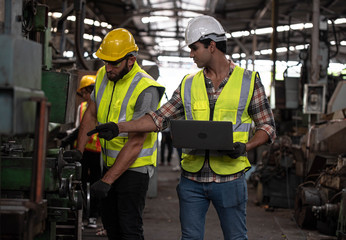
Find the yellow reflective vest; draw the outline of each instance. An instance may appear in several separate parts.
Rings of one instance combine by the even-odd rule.
[[[101,152],[101,147],[100,142],[98,137],[98,133],[91,135],[89,139],[89,140],[85,146],[85,150],[93,152]],[[81,123],[83,117],[88,105],[86,100],[80,104],[79,115],[79,123]],[[74,147],[75,149],[77,145],[77,141],[75,141],[74,143]]]
[[[160,93],[160,100],[164,92],[164,88],[160,85],[135,62],[130,72],[126,74],[123,78],[115,82],[108,80],[104,66],[101,68],[97,77],[95,88],[95,99],[97,110],[97,120],[100,125],[111,121],[116,123],[133,120],[132,119],[136,102],[140,94],[147,88],[151,86],[154,86],[158,88]],[[148,133],[142,149],[137,159],[130,167],[131,168],[152,165],[156,166],[157,148],[157,133],[151,132],[153,133]],[[103,160],[107,166],[112,166],[116,160],[119,153],[128,140],[128,133],[121,133],[119,136],[109,141],[100,138],[102,149],[102,156]],[[156,106],[159,107],[160,103]]]
[[[233,141],[238,142],[247,143],[249,136],[249,132],[252,121],[248,113],[248,109],[253,93],[256,72],[252,72],[236,66],[223,89],[216,102],[213,113],[213,121],[231,121],[233,124]],[[188,75],[183,79],[181,87],[181,93],[185,114],[185,120],[210,120],[210,112],[209,101],[206,89],[203,71],[203,69],[194,75]],[[233,159],[216,151],[209,151],[209,164],[212,171],[220,175],[229,175],[248,170],[251,166],[248,160],[247,156],[241,156],[237,159]],[[184,170],[190,172],[195,173],[201,170],[204,164],[205,158],[205,151],[187,149],[183,149],[183,152],[181,165]]]

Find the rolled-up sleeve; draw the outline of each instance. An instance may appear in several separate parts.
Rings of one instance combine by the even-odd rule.
[[[154,111],[147,113],[153,120],[156,126],[158,131],[161,131],[168,127],[169,121],[171,119],[175,119],[182,118],[184,115],[184,110],[180,92],[180,85],[175,91],[173,94],[172,98],[167,102],[160,108],[154,112]]]
[[[271,108],[265,93],[264,85],[262,84],[258,73],[257,72],[255,81],[254,92],[248,110],[249,114],[254,122],[255,126],[255,131],[259,130],[263,130],[268,134],[269,138],[269,142],[272,143],[276,137],[276,130],[274,116]]]

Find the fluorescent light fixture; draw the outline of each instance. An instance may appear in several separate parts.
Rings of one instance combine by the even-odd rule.
[[[337,24],[342,24],[346,23],[346,18],[339,18],[335,20],[334,23]]]
[[[313,24],[311,23],[305,23],[304,26],[305,29],[312,28],[313,26]]]
[[[107,27],[108,25],[108,23],[106,22],[101,22],[101,27]]]
[[[156,65],[156,63],[152,61],[149,61],[144,59],[142,62],[142,66],[151,66]]]
[[[60,18],[62,15],[62,13],[58,12],[54,12],[50,14],[52,15],[51,16],[54,18]]]
[[[298,50],[302,50],[306,48],[305,45],[298,45],[294,47],[296,48],[294,49]]]
[[[180,62],[193,63],[193,62],[192,58],[183,57],[171,56],[158,56],[158,60],[161,62]]]
[[[102,40],[102,38],[98,36],[93,36],[89,34],[84,33],[83,36],[84,39],[89,40],[93,40],[97,42],[101,42]]]
[[[169,17],[165,16],[152,16],[148,17],[144,17],[141,19],[142,23],[146,24],[150,22],[150,23],[157,22],[166,21],[170,19]]]
[[[231,35],[232,37],[237,38],[243,37],[245,36],[249,36],[250,34],[250,32],[248,31],[238,31],[236,32],[232,32]]]
[[[290,26],[292,30],[302,30],[304,28],[304,24],[303,23],[299,23],[297,24],[293,24]]]
[[[70,58],[74,56],[74,55],[73,51],[64,51],[63,54],[64,57]]]
[[[285,47],[279,47],[281,48],[276,48],[276,52],[278,53],[283,52],[287,52],[287,48]]]
[[[272,50],[270,49],[263,49],[265,50],[261,50],[260,53],[263,55],[267,55],[272,53]]]
[[[67,20],[73,21],[76,21],[76,17],[74,16],[69,16],[68,15]]]
[[[91,19],[85,18],[84,21],[85,24],[92,25],[94,24],[94,21]]]
[[[290,29],[289,25],[285,25],[283,26],[278,26],[277,29],[278,32],[289,31]]]
[[[235,59],[236,59],[240,58],[240,54],[236,53],[234,54],[232,54],[232,58]]]
[[[158,42],[158,45],[161,47],[168,47],[177,46],[175,47],[179,46],[179,40],[166,40],[164,41]]]
[[[259,35],[264,34],[268,34],[273,32],[273,31],[272,27],[267,27],[269,28],[263,28],[257,29],[255,30],[255,34]]]
[[[236,53],[234,54],[232,54],[232,58],[235,59],[237,59],[241,57],[242,58],[246,58],[246,54],[244,53],[239,53],[241,54]]]

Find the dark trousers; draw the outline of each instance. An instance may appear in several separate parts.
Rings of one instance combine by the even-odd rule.
[[[170,133],[171,132],[162,132],[161,149],[161,162],[163,165],[165,158],[165,149],[167,145],[168,152],[167,159],[167,163],[170,163],[173,151],[172,139]]]
[[[149,177],[150,175],[133,171],[127,170],[113,183],[108,195],[101,203],[101,215],[104,228],[107,230],[107,235],[110,240],[144,240],[143,229],[143,225],[142,216],[145,205],[146,194],[148,189]]]
[[[83,158],[81,162],[82,164],[82,182],[85,193],[87,188],[86,187],[88,181],[90,185],[90,186],[101,178],[102,175],[101,170],[100,157],[100,153],[85,150],[83,153]],[[98,217],[99,213],[99,200],[97,199],[91,198],[90,207],[90,215],[87,217]]]

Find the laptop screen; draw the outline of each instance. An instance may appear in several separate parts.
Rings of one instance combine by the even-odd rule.
[[[224,121],[208,121],[186,120],[170,120],[171,128],[171,132],[172,136],[173,146],[177,148],[189,148],[201,150],[232,150],[233,146],[233,131],[232,122]]]

